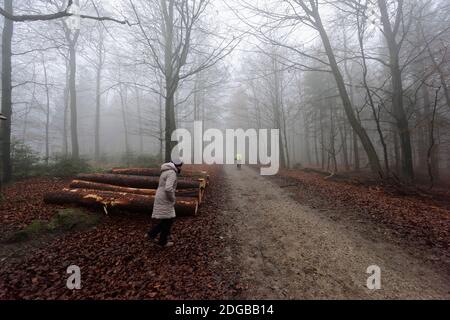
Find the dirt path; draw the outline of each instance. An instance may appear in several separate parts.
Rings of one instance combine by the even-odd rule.
[[[231,197],[230,209],[224,214],[235,222],[238,253],[236,258],[240,260],[242,281],[247,285],[242,298],[261,299],[364,298],[450,298],[450,272],[439,272],[425,262],[413,257],[396,245],[388,243],[381,238],[377,241],[365,239],[361,234],[350,226],[334,221],[319,211],[305,207],[289,197],[288,192],[250,168],[246,167],[239,171],[233,166],[224,168],[226,180]],[[366,269],[374,264],[381,268],[381,290],[366,289],[367,276]]]

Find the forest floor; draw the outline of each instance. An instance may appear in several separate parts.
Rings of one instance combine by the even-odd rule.
[[[176,246],[163,250],[151,244],[146,238],[146,234],[152,223],[150,215],[114,212],[107,216],[100,214],[101,220],[97,226],[86,230],[77,230],[61,233],[52,233],[23,242],[13,243],[0,243],[0,299],[222,299],[235,297],[240,293],[238,268],[225,249],[224,232],[232,227],[222,217],[223,206],[226,205],[222,172],[218,167],[207,167],[212,179],[200,213],[194,217],[177,219],[173,227],[172,238]],[[47,191],[58,190],[69,185],[67,180],[40,178],[19,182],[5,188],[3,201],[0,205],[0,232],[3,242],[10,233],[21,228],[36,219],[50,219],[62,207],[43,204],[43,196]],[[81,267],[81,290],[69,290],[66,286],[68,275],[66,271],[71,264]]]
[[[0,299],[222,299],[245,298],[253,299],[324,298],[450,298],[450,262],[449,243],[450,209],[443,197],[437,199],[395,195],[377,186],[356,184],[345,181],[328,181],[318,174],[299,171],[282,171],[275,177],[261,177],[254,168],[245,167],[239,172],[234,166],[207,167],[212,179],[205,202],[196,217],[178,219],[173,230],[174,247],[164,250],[153,247],[144,237],[152,222],[149,215],[115,212],[107,216],[100,214],[100,221],[96,226],[46,234],[24,242],[6,243],[8,236],[37,219],[50,220],[63,207],[43,204],[44,192],[62,189],[69,181],[42,177],[19,182],[5,188],[0,210]],[[71,265],[81,266],[82,289],[73,291],[66,289],[67,269]],[[371,291],[366,288],[366,268],[377,264],[381,269],[381,290]]]

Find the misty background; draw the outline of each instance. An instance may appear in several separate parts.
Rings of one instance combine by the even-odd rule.
[[[281,162],[284,167],[316,167],[334,173],[341,171],[371,171],[374,175],[411,181],[416,178],[434,182],[445,179],[450,167],[450,102],[449,85],[450,5],[448,1],[406,0],[281,1],[163,0],[67,1],[45,0],[4,0],[1,9],[14,15],[15,19],[2,19],[2,113],[10,119],[2,124],[2,156],[3,180],[8,181],[26,166],[49,166],[64,160],[82,160],[99,167],[110,165],[137,166],[152,165],[167,160],[172,144],[167,138],[175,128],[192,128],[194,120],[203,120],[205,128],[280,128]],[[86,17],[81,19],[78,30],[71,25],[70,8],[77,4]],[[55,18],[47,15],[65,11],[65,17]],[[12,79],[8,80],[8,69],[10,64]]]

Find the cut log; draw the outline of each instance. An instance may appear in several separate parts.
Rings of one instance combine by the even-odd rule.
[[[94,209],[103,209],[107,211],[114,208],[120,210],[139,213],[146,213],[151,214],[155,197],[142,195],[126,193],[97,190],[75,189],[65,189],[61,191],[46,194],[44,198],[44,203],[63,205],[72,204]],[[188,198],[178,197],[176,202],[175,209],[177,216],[191,216],[196,214],[198,209],[198,200],[195,198]]]
[[[75,179],[80,180],[94,182],[107,184],[114,185],[131,188],[157,189],[159,182],[159,177],[142,176],[138,176],[117,174],[79,174]],[[178,189],[193,189],[204,188],[206,187],[206,183],[205,179],[200,179],[194,180],[186,178],[178,178]]]
[[[136,194],[151,196],[155,196],[157,189],[144,189],[124,187],[113,185],[94,182],[79,180],[73,180],[69,187],[72,189],[81,189],[98,190],[118,192]],[[189,197],[198,198],[200,203],[202,199],[202,191],[201,187],[196,189],[183,189],[177,190],[176,195],[178,197]]]
[[[111,170],[110,169],[109,173],[116,174],[133,175],[140,176],[160,176],[161,172],[160,168],[115,168]],[[209,174],[205,171],[182,170],[180,177],[195,178],[200,178],[204,179],[208,184],[209,180]]]

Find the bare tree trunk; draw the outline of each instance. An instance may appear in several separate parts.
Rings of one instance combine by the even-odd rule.
[[[354,95],[353,78],[348,65],[347,55],[348,55],[347,37],[347,33],[345,27],[343,32],[344,46],[344,56],[345,60],[344,63],[344,67],[345,73],[347,77],[349,85],[349,95],[352,106],[354,106],[355,102]],[[354,166],[355,170],[359,170],[360,168],[359,160],[358,139],[356,132],[352,129],[353,148]],[[349,160],[347,155],[347,160],[344,159],[346,166],[347,170],[349,170]],[[345,143],[345,149],[347,147],[347,143]],[[344,127],[346,130],[345,121],[344,123]]]
[[[30,101],[30,105],[29,109],[27,106],[26,114],[25,112],[23,131],[22,134],[22,140],[24,144],[25,142],[27,137],[28,129],[28,117],[30,112],[32,111],[35,100],[36,92],[36,84],[34,84],[33,87],[32,96]]]
[[[353,143],[353,147],[354,165],[354,169],[358,171],[359,169],[360,171],[360,163],[359,150],[359,146],[358,139],[357,135],[355,131],[352,132]]]
[[[96,101],[95,124],[95,138],[94,144],[95,152],[94,150],[95,155],[94,156],[96,161],[100,161],[100,155],[101,151],[100,144],[100,137],[101,115],[101,98],[102,94],[101,90],[102,72],[104,64],[104,40],[103,33],[104,32],[100,31],[99,36],[99,41],[97,51],[96,77]]]
[[[436,143],[436,122],[437,112],[438,96],[440,89],[436,91],[436,97],[433,108],[431,106],[431,101],[428,89],[425,85],[422,88],[422,92],[424,99],[424,110],[427,124],[426,128],[427,134],[425,135],[428,139],[428,147],[426,153],[426,160],[429,176],[432,177],[432,182],[439,180],[439,153],[438,146]]]
[[[368,100],[376,126],[379,137],[383,148],[383,152],[385,167],[385,173],[388,177],[390,169],[389,166],[389,161],[387,147],[384,136],[382,128],[381,128],[379,112],[377,111],[373,97],[367,79],[368,69],[366,59],[365,49],[364,44],[364,39],[366,19],[364,15],[361,22],[358,14],[358,21],[357,25],[358,31],[358,40],[362,59],[363,79],[363,85],[365,89]]]
[[[417,152],[418,166],[420,171],[422,172],[426,171],[427,165],[427,155],[428,149],[427,147],[428,143],[427,136],[428,134],[427,125],[424,126],[422,122],[424,117],[424,116],[419,108],[417,108],[416,113],[416,129],[417,135],[416,133],[417,139]]]
[[[367,133],[355,116],[354,110],[349,96],[346,87],[344,80],[335,57],[328,35],[324,27],[317,7],[315,5],[313,12],[317,28],[321,37],[328,59],[334,77],[341,97],[344,109],[350,124],[360,139],[368,158],[371,169],[373,173],[381,177],[384,176],[377,153]]]
[[[262,129],[261,112],[257,95],[257,93],[254,82],[252,80],[251,85],[252,91],[254,99],[254,106],[256,119],[257,129]]]
[[[64,109],[63,122],[64,120],[63,127],[63,153],[64,157],[68,157],[68,121],[69,101],[70,97],[69,90],[70,74],[69,67],[66,63],[66,83],[64,91]]]
[[[335,125],[333,107],[332,105],[330,108],[330,147],[329,154],[331,158],[333,166],[333,168],[332,172],[335,173],[338,171],[337,161],[336,157],[335,138]]]
[[[320,162],[319,155],[318,146],[318,142],[317,125],[317,112],[315,109],[314,114],[314,150],[315,154],[316,166],[319,166]]]
[[[393,91],[393,107],[400,138],[400,145],[402,153],[402,176],[408,181],[412,181],[414,177],[412,154],[409,126],[407,117],[403,107],[403,88],[401,76],[401,71],[398,62],[398,54],[391,62],[391,67]]]
[[[48,203],[64,205],[78,205],[93,209],[95,208],[99,210],[112,209],[127,211],[134,213],[138,212],[145,213],[151,212],[153,209],[154,197],[145,195],[97,190],[76,189],[74,190],[65,189],[59,192],[49,193],[44,196],[44,202]],[[191,216],[196,214],[198,209],[198,198],[189,198],[177,197],[175,205],[177,216]]]
[[[95,121],[95,134],[94,149],[95,147],[94,156],[96,161],[99,161],[100,157],[100,128],[101,106],[101,68],[97,68],[96,73],[96,100]]]
[[[129,165],[130,159],[130,154],[131,154],[130,150],[128,134],[128,127],[126,109],[126,98],[127,90],[125,87],[125,97],[122,89],[122,85],[120,85],[119,90],[119,94],[121,102],[121,106],[122,116],[124,131],[124,141],[125,145],[126,161],[127,165]]]
[[[324,169],[325,169],[325,138],[323,122],[322,109],[322,107],[320,107],[319,112],[319,119],[320,135],[321,153],[321,168]]]
[[[342,144],[343,162],[344,162],[345,170],[349,171],[350,169],[349,157],[348,152],[347,135],[347,131],[344,118],[343,121],[342,125],[340,127],[341,142]]]
[[[45,60],[43,60],[44,80],[45,87],[46,93],[46,108],[45,112],[46,112],[45,133],[45,162],[47,166],[49,163],[50,152],[49,137],[50,115],[50,100],[49,89],[48,80],[47,69],[46,65]]]
[[[79,30],[75,31],[72,38],[71,34],[71,30],[66,29],[66,39],[68,40],[69,48],[69,54],[70,76],[69,84],[70,100],[70,115],[71,133],[72,155],[72,159],[77,160],[79,159],[79,148],[78,135],[77,112],[77,100],[76,79],[77,65],[76,46],[80,32]]]
[[[201,107],[202,113],[201,120],[206,124],[207,119],[206,118],[206,114],[205,101],[205,97],[206,96],[202,95],[202,100]]]
[[[401,157],[399,149],[399,138],[397,129],[394,125],[392,126],[394,145],[394,151],[395,161],[396,173],[398,174],[400,173],[401,161]]]
[[[173,148],[177,145],[177,141],[171,141],[172,133],[176,130],[175,107],[174,97],[174,93],[169,87],[166,91],[167,97],[166,95],[165,108],[165,118],[166,122],[165,129],[165,161],[167,162],[171,161],[171,155]]]
[[[161,161],[165,161],[164,150],[164,136],[163,117],[163,100],[162,96],[163,92],[163,88],[162,81],[160,81],[160,85],[159,104],[159,149],[160,153]]]
[[[140,94],[139,90],[135,84],[135,87],[136,99],[138,118],[138,124],[139,144],[139,153],[142,155],[144,152],[144,138],[143,129],[142,118],[141,105]]]
[[[174,69],[174,56],[173,52],[174,32],[174,7],[175,5],[174,0],[169,0],[168,2],[161,0],[161,6],[163,11],[164,23],[164,54],[165,68],[164,72],[166,89],[165,96],[165,161],[167,162],[171,161],[171,155],[173,148],[177,145],[177,141],[171,141],[171,137],[176,128],[175,109],[175,94],[178,87],[178,75]]]
[[[2,114],[8,119],[2,122],[1,127],[2,149],[1,147],[2,157],[2,175],[3,173],[2,182],[10,182],[12,178],[11,146],[12,97],[12,79],[11,75],[12,71],[12,41],[14,30],[14,24],[11,20],[4,18],[4,23],[2,37],[2,107]],[[4,0],[4,10],[9,13],[13,14],[13,7],[12,0]]]
[[[197,74],[195,75],[194,86],[194,98],[193,96],[194,102],[194,121],[196,121],[200,120],[200,112],[199,93],[199,74]]]
[[[287,126],[285,112],[283,102],[281,102],[281,113],[283,123],[282,125],[283,131],[282,129],[284,139],[284,143],[286,159],[286,165],[289,169],[291,167],[291,163],[290,156],[288,139]],[[282,101],[282,96],[281,99]]]
[[[397,127],[400,139],[400,146],[402,154],[402,176],[407,182],[411,182],[414,178],[414,174],[411,142],[408,119],[404,109],[402,75],[399,58],[400,46],[395,39],[398,32],[398,25],[403,17],[402,9],[403,1],[399,1],[398,4],[395,24],[393,28],[389,19],[389,15],[387,7],[386,0],[378,0],[378,5],[380,9],[381,19],[383,26],[383,34],[385,37],[388,47],[390,60],[389,65],[391,74],[392,92],[392,104],[393,112]]]
[[[424,84],[421,88],[421,92],[423,100],[423,109],[424,113],[423,115],[426,121],[424,126],[421,125],[420,128],[422,132],[422,136],[419,140],[419,154],[420,164],[422,165],[422,169],[426,169],[428,161],[428,154],[429,144],[433,137],[430,137],[431,131],[431,126],[434,125],[434,119],[432,119],[431,104],[429,93],[427,86]],[[430,156],[434,158],[434,153],[431,153]],[[421,114],[419,110],[418,114],[419,118]]]
[[[277,63],[276,58],[272,55],[272,69],[274,78],[273,79],[273,92],[274,92],[272,104],[274,120],[274,124],[275,128],[280,130],[279,140],[280,156],[280,164],[282,168],[285,168],[287,164],[286,159],[286,147],[283,134],[282,117],[282,102],[281,91],[280,93],[281,88],[280,77]]]
[[[429,135],[430,139],[429,143],[429,147],[427,155],[428,172],[430,179],[430,189],[434,186],[435,181],[439,178],[439,166],[438,161],[436,156],[437,152],[436,148],[437,146],[435,142],[435,125],[436,113],[438,102],[438,96],[440,89],[440,87],[436,92],[434,106],[432,111],[427,118],[429,119]]]
[[[310,142],[309,125],[306,112],[304,110],[303,113],[303,125],[304,131],[305,147],[306,155],[308,164],[310,165],[312,164],[311,149]]]

